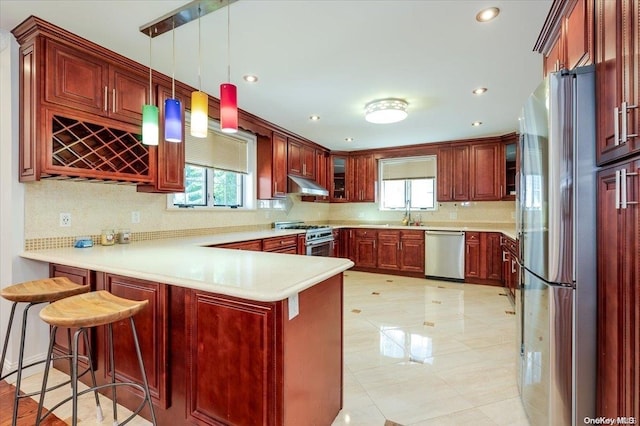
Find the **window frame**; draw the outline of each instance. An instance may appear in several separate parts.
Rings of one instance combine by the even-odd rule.
[[[378,209],[381,211],[405,211],[426,212],[438,210],[437,191],[437,157],[434,155],[425,155],[425,156],[390,158],[379,160],[379,181],[378,185],[379,191],[379,201]],[[417,178],[401,178],[395,180],[404,182],[404,193],[405,205],[401,207],[385,207],[385,181],[391,181],[392,179],[384,180],[384,168],[385,164],[402,162],[403,161],[419,161],[427,157],[432,158],[430,161],[434,161],[435,172],[433,177]],[[426,179],[432,180],[433,190],[433,208],[425,207],[413,207],[411,201],[411,181]]]

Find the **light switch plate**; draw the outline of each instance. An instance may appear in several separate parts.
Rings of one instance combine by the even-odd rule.
[[[290,320],[296,317],[299,313],[299,294],[297,293],[294,295],[289,297],[288,300],[288,306],[289,320]]]

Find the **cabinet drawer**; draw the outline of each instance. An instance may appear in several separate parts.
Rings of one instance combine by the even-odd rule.
[[[290,235],[292,236],[270,238],[265,240],[264,238],[262,246],[263,251],[278,251],[284,248],[289,247],[297,247],[297,235]]]
[[[400,230],[400,235],[401,239],[405,240],[409,239],[414,240],[423,240],[425,235],[424,231],[420,230],[402,230],[401,232]]]
[[[247,241],[231,243],[217,245],[211,246],[214,247],[219,248],[236,249],[243,250],[258,251],[262,251],[262,240],[250,240],[252,241]]]
[[[377,231],[372,229],[355,229],[355,236],[359,238],[375,238],[377,234]]]
[[[502,247],[510,252],[517,257],[518,257],[518,247],[516,241],[511,238],[510,238],[503,235],[501,237],[501,245]]]

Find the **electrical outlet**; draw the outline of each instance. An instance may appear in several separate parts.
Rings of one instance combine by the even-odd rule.
[[[140,212],[138,211],[135,211],[131,212],[131,223],[140,223]]]
[[[62,227],[70,227],[71,225],[71,214],[69,213],[60,213],[59,218],[59,226]]]

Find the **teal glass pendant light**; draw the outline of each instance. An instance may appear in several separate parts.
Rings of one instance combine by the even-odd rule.
[[[175,21],[172,28],[173,57],[172,84],[172,98],[165,100],[164,109],[164,137],[167,142],[172,142],[177,143],[182,142],[183,136],[182,107],[181,102],[175,98]]]
[[[148,104],[143,105],[142,112],[142,143],[146,145],[158,145],[159,137],[159,113],[158,108],[153,101],[152,78],[152,69],[151,40],[151,28],[149,31],[149,97]]]

